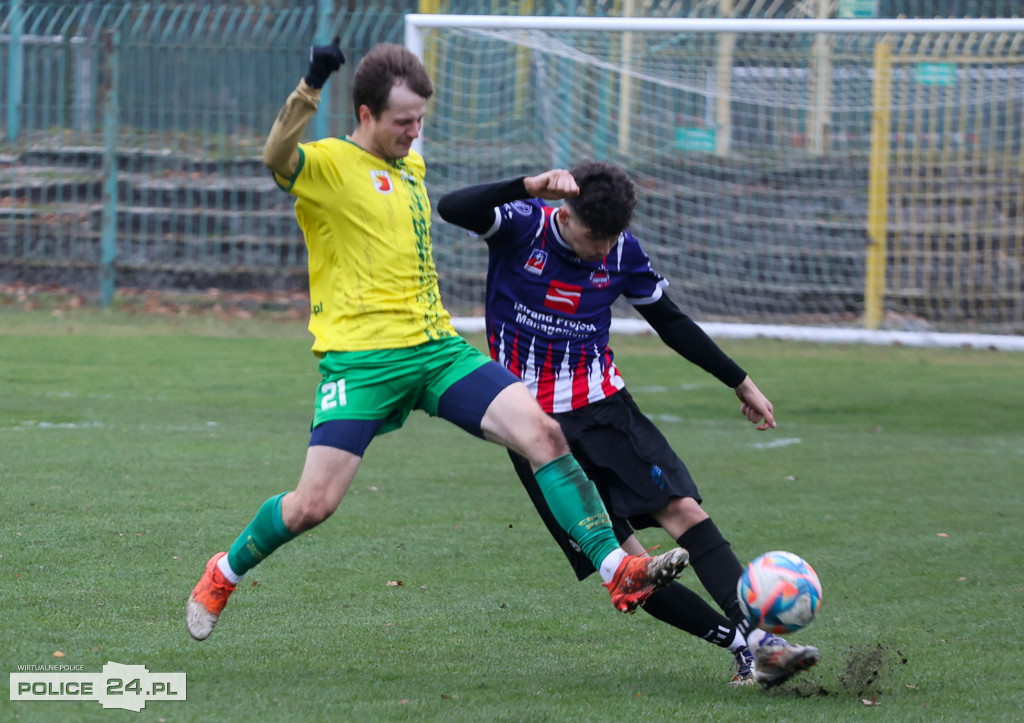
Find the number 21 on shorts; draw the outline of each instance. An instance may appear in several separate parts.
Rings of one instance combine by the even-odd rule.
[[[322,384],[320,388],[321,397],[320,402],[320,410],[326,411],[339,406],[345,406],[347,403],[345,391],[345,380],[341,379],[336,381],[329,381]]]

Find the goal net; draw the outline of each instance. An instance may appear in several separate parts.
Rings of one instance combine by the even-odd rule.
[[[608,159],[623,166],[637,183],[639,202],[633,229],[671,285],[670,294],[698,320],[1024,334],[1024,202],[1022,21],[649,20],[614,18],[538,18],[411,15],[406,18],[406,43],[423,57],[437,87],[422,141],[432,198],[460,186],[570,166],[584,158]],[[432,232],[447,303],[456,314],[481,314],[486,261],[485,244],[438,220]]]

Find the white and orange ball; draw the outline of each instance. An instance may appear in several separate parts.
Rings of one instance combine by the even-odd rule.
[[[764,630],[778,634],[789,633],[802,629],[812,622],[820,607],[822,599],[822,589],[818,576],[810,565],[800,556],[784,551],[772,551],[758,557],[749,563],[738,581],[737,592],[742,613],[751,623]]]

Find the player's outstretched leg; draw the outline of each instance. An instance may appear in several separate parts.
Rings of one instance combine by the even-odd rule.
[[[611,581],[603,585],[609,589],[614,607],[623,612],[631,613],[656,590],[667,585],[678,577],[689,561],[689,552],[685,549],[678,546],[669,551],[654,557],[643,555],[627,555],[619,565]]]
[[[816,647],[793,645],[782,638],[767,632],[753,647],[757,682],[766,688],[774,687],[786,681],[794,675],[817,664],[821,655]]]
[[[203,641],[211,634],[230,595],[237,588],[223,574],[218,567],[218,561],[228,553],[220,552],[213,556],[208,562],[201,578],[191,593],[187,605],[186,620],[189,633],[195,640]]]

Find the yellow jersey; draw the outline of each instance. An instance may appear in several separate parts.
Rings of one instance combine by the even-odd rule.
[[[440,338],[456,336],[449,314],[442,306],[430,239],[431,209],[424,183],[425,165],[421,156],[412,150],[406,158],[387,161],[370,154],[346,138],[329,138],[299,146],[300,162],[291,180],[274,175],[279,185],[296,197],[295,214],[307,245],[311,311],[309,329],[314,337],[313,352],[320,354],[327,351],[360,351],[409,347]]]

